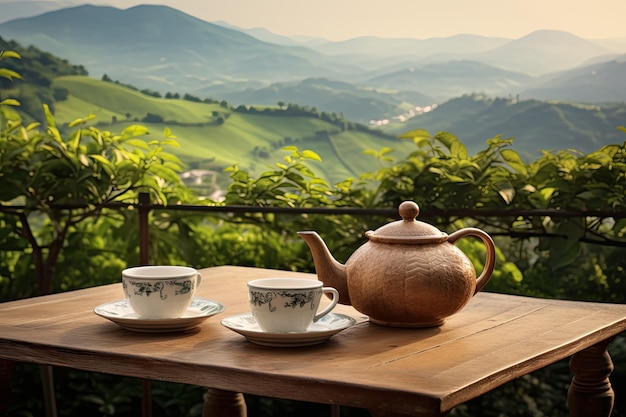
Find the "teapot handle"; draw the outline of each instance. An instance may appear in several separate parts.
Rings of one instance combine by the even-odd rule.
[[[474,294],[478,293],[487,283],[491,276],[495,266],[495,245],[491,237],[487,233],[480,229],[476,228],[465,228],[452,233],[448,237],[447,241],[453,244],[459,239],[466,236],[475,236],[481,239],[485,245],[487,250],[487,254],[485,264],[482,272],[476,281],[476,288]]]

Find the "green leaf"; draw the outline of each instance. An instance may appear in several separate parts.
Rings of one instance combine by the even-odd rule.
[[[74,132],[70,138],[68,145],[70,149],[75,153],[78,149],[81,139],[81,131],[79,130],[75,132]]]
[[[171,129],[167,127],[165,127],[163,133],[163,137],[170,139],[170,138],[172,139],[176,137],[172,134],[172,133]]]
[[[548,202],[552,197],[557,190],[556,188],[552,187],[547,187],[542,189],[541,190],[540,188],[539,193],[544,201],[544,202]]]
[[[10,98],[8,98],[1,101],[0,100],[0,105],[15,106],[20,106],[20,102],[18,100]]]
[[[124,142],[125,145],[130,146],[136,147],[142,149],[149,149],[149,147],[145,140],[139,139],[129,139],[125,141]]]
[[[9,50],[5,50],[5,51],[0,52],[0,59],[10,58],[21,59],[21,55],[18,52]]]
[[[398,137],[404,139],[421,139],[425,138],[430,139],[431,136],[429,132],[423,129],[416,129],[399,135]]]
[[[321,157],[315,152],[311,150],[303,150],[302,153],[302,155],[304,158],[318,161],[322,161]]]
[[[175,140],[171,139],[161,140],[160,144],[164,146],[169,146],[180,147],[180,144]]]
[[[91,114],[86,117],[77,119],[71,122],[70,122],[68,126],[71,128],[77,126],[75,125],[83,124],[90,120],[95,119],[95,115],[93,114]]]
[[[126,140],[132,138],[149,134],[147,127],[140,125],[131,125],[124,129],[121,134],[121,138],[122,140]]]
[[[89,157],[99,162],[103,165],[107,166],[111,166],[113,165],[111,161],[101,155],[97,154],[91,154],[93,155],[89,155]]]
[[[83,153],[82,153],[78,155],[78,159],[80,162],[82,164],[87,167],[88,165],[89,167],[89,158],[86,157],[88,156]]]
[[[498,189],[498,193],[505,202],[508,205],[512,203],[516,194],[516,190],[515,189],[511,184],[507,184],[506,186],[502,186]]]
[[[152,164],[150,168],[151,172],[168,181],[172,183],[178,183],[179,178],[175,171],[164,166],[160,165]]]
[[[568,237],[561,239],[550,239],[550,250],[549,265],[554,270],[570,264],[576,261],[581,249],[580,240],[585,234],[584,219],[568,219],[560,222],[557,226],[555,232],[558,234],[563,234]]]
[[[50,110],[48,105],[44,103],[43,108],[47,124],[49,128],[56,128],[56,122],[54,116]],[[60,141],[60,136],[58,136],[59,139]],[[58,131],[57,130],[57,135],[58,135]]]
[[[15,79],[23,79],[20,74],[14,71],[4,68],[0,68],[0,77],[6,78],[10,80]]]
[[[518,282],[518,283],[523,281],[523,274],[515,264],[511,262],[505,262],[502,266],[502,270],[508,274],[513,280],[513,281]]]
[[[439,132],[435,135],[435,139],[442,143],[443,144],[451,151],[452,151],[454,144],[458,144],[460,143],[457,137],[454,135],[450,133],[446,132]]]
[[[505,162],[513,169],[522,175],[527,176],[528,174],[527,166],[516,151],[509,149],[502,149],[500,153]]]
[[[452,142],[450,148],[451,154],[455,156],[460,159],[464,159],[467,158],[467,150],[465,146],[459,141],[454,141],[456,142]]]

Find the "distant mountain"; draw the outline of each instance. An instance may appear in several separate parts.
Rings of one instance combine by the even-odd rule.
[[[302,100],[303,105],[330,106],[329,111],[352,114],[360,120],[378,109],[382,113],[377,118],[386,118],[394,106],[408,107],[422,105],[421,97],[433,97],[439,104],[454,97],[476,92],[505,97],[514,96],[521,92],[541,96],[544,82],[558,82],[560,72],[613,60],[617,52],[626,53],[626,43],[618,39],[586,40],[565,32],[540,30],[520,39],[493,38],[464,34],[445,38],[415,39],[384,39],[373,37],[362,37],[340,42],[331,42],[316,38],[292,38],[276,35],[262,28],[240,29],[226,23],[210,23],[166,6],[142,5],[122,10],[111,7],[83,5],[12,20],[0,24],[0,34],[7,39],[14,39],[24,45],[32,45],[84,66],[94,78],[108,77],[121,83],[164,93],[189,93],[202,98],[227,99],[243,103],[273,103],[280,96],[280,101]],[[299,83],[310,79],[319,79],[354,84],[351,88],[321,88]],[[556,100],[577,96],[575,83],[552,89]],[[619,89],[611,90],[610,84],[598,84],[595,91],[613,94],[596,94],[596,101],[614,100]],[[617,75],[604,82],[616,82]],[[3,4],[20,5],[16,1]],[[329,97],[321,96],[325,90]]]
[[[310,78],[306,80],[281,83],[274,83],[267,87],[259,89],[248,89],[244,91],[228,93],[222,93],[221,96],[234,105],[258,105],[275,106],[278,102],[299,104],[338,114],[343,114],[347,119],[363,123],[384,118],[389,118],[405,112],[407,108],[417,105],[425,106],[435,103],[435,99],[417,92],[407,91],[383,91],[371,88],[357,86],[353,84],[339,81],[334,81],[322,78]],[[209,89],[206,94],[212,95]]]
[[[367,82],[371,85],[377,85],[383,88],[410,90],[419,91],[434,97],[440,102],[469,93],[484,93],[492,96],[505,95],[514,95],[520,91],[524,85],[531,81],[532,77],[522,73],[504,70],[474,61],[450,61],[450,62],[412,67],[374,77]]]
[[[514,147],[526,160],[535,160],[543,151],[574,149],[586,153],[594,151],[607,144],[623,143],[626,139],[624,133],[617,130],[617,126],[626,124],[626,104],[620,103],[601,105],[586,105],[568,102],[548,102],[536,100],[496,99],[478,94],[473,94],[453,99],[438,106],[436,110],[413,118],[406,122],[391,124],[384,130],[391,133],[400,133],[419,128],[427,130],[432,134],[442,131],[453,133],[473,152],[486,148],[485,140],[500,134],[505,138],[514,138]]]
[[[224,21],[216,21],[212,23],[234,30],[242,32],[254,37],[259,40],[277,45],[294,46],[305,46],[323,44],[330,42],[322,37],[308,37],[300,36],[290,37],[276,34],[264,28],[259,27],[246,29],[228,23]]]
[[[57,1],[30,1],[26,2],[22,1],[6,1],[0,2],[0,8],[2,12],[0,14],[0,23],[20,18],[35,16],[39,14],[72,6],[74,4],[70,1],[62,1],[64,0]]]
[[[594,41],[594,43],[604,48],[609,50],[613,53],[623,54],[626,50],[626,37],[617,38],[599,39]]]
[[[175,90],[180,92],[193,91],[216,82],[227,82],[231,80],[249,79],[270,82],[318,76],[338,76],[339,69],[348,70],[351,64],[329,63],[325,57],[314,51],[300,47],[279,46],[261,41],[241,32],[206,22],[166,6],[138,6],[123,10],[111,7],[85,5],[51,12],[34,17],[14,20],[0,25],[0,32],[6,37],[13,38],[24,44],[32,44],[75,62],[82,62],[95,77],[106,74],[112,78],[141,87],[147,87],[162,91]]]
[[[526,73],[532,75],[538,75],[571,69],[582,64],[587,60],[597,56],[609,54],[611,51],[591,41],[586,40],[567,32],[547,30],[540,30],[508,43],[493,50],[474,55],[476,60],[505,69]]]
[[[544,100],[567,100],[585,103],[612,102],[626,102],[626,54],[613,60],[583,67],[543,78],[537,85],[522,92],[521,96]]]
[[[472,54],[486,51],[508,44],[512,39],[474,35],[455,35],[450,37],[430,38],[422,40],[411,38],[383,38],[371,36],[365,36],[337,42],[329,42],[317,45],[313,48],[326,54],[343,55],[358,55],[376,57],[380,60],[395,56],[412,57],[416,58],[449,54]]]

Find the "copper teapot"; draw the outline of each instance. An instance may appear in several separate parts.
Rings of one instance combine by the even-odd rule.
[[[352,254],[344,265],[335,260],[321,237],[315,231],[302,231],[298,232],[308,245],[312,253],[317,276],[325,285],[336,288],[340,294],[340,303],[351,305],[358,311],[369,316],[370,321],[377,324],[395,327],[433,327],[442,325],[446,318],[462,309],[474,295],[486,285],[492,274],[495,264],[495,246],[490,236],[479,228],[464,228],[449,235],[426,223],[416,220],[419,213],[419,206],[414,201],[406,201],[399,205],[399,213],[402,219],[365,233],[368,240]],[[455,242],[464,236],[475,236],[481,239],[488,251],[482,273],[476,279],[476,272],[470,261],[462,251],[455,246]]]

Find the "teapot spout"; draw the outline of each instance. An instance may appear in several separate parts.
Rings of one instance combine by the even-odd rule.
[[[318,278],[326,286],[334,287],[339,293],[339,303],[343,304],[350,305],[350,301],[347,282],[347,274],[345,265],[338,262],[331,254],[327,246],[320,236],[314,231],[299,231],[298,234],[307,243],[312,254],[315,268]]]

